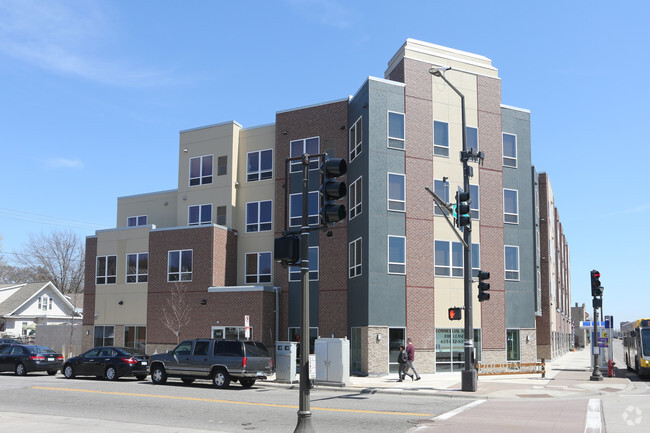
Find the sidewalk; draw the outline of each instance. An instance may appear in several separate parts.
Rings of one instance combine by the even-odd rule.
[[[397,382],[397,373],[386,376],[351,377],[349,382],[341,387],[318,384],[315,389],[340,390],[346,392],[406,394],[433,395],[461,398],[487,399],[584,398],[591,396],[630,391],[636,388],[629,380],[621,376],[609,378],[605,371],[602,381],[591,381],[590,354],[588,350],[569,352],[557,359],[546,363],[546,374],[544,379],[538,374],[478,375],[477,392],[461,391],[461,372],[447,373],[421,374],[421,381],[412,381],[408,378],[403,382]],[[285,384],[274,381],[260,381],[255,385],[275,387],[299,388],[299,383]]]

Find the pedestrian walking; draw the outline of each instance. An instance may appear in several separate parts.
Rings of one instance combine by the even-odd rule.
[[[407,374],[406,371],[408,363],[408,355],[406,354],[404,345],[400,345],[400,351],[397,360],[399,368],[398,369],[398,375],[399,377],[398,382],[402,382]],[[408,375],[412,378],[413,379],[412,375]]]
[[[407,338],[407,342],[406,351],[408,359],[407,362],[407,367],[405,371],[405,374],[409,375],[413,381],[413,375],[408,374],[408,370],[411,369],[415,375],[415,381],[421,380],[421,378],[415,367],[414,363],[415,355],[415,349],[411,338]]]

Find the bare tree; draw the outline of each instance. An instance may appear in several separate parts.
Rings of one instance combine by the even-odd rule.
[[[15,254],[15,262],[24,269],[27,278],[37,281],[49,280],[64,293],[78,293],[83,292],[85,264],[85,250],[84,243],[80,236],[70,231],[54,231],[47,235],[42,235],[38,238],[32,237],[22,252]]]
[[[176,282],[170,289],[170,297],[166,301],[167,305],[162,307],[162,316],[161,320],[164,326],[172,332],[176,336],[177,340],[176,344],[180,344],[180,334],[183,328],[189,324],[191,317],[191,309],[190,305],[187,301],[187,287],[182,283]]]

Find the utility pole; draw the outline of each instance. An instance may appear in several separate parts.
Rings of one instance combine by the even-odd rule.
[[[592,342],[593,346],[594,368],[589,380],[594,381],[602,381],[603,377],[600,371],[599,359],[598,332],[598,308],[602,308],[602,302],[603,288],[600,282],[600,272],[593,270],[590,272],[591,280],[591,288],[593,300],[594,321],[593,328],[593,338]]]

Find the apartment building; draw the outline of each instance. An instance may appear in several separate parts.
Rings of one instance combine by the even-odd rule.
[[[445,82],[429,73],[431,66],[451,66],[445,77],[465,95],[468,145],[484,153],[484,160],[471,165],[472,273],[490,271],[490,301],[477,303],[477,287],[473,284],[475,358],[483,363],[534,362],[540,357],[539,321],[552,313],[550,322],[559,326],[551,338],[561,348],[563,340],[561,313],[544,310],[546,272],[554,277],[554,296],[568,297],[568,249],[563,232],[559,237],[563,251],[551,274],[544,261],[544,226],[539,217],[547,195],[531,162],[530,112],[501,104],[501,77],[487,57],[409,39],[390,60],[384,78],[368,77],[352,97],[277,112],[275,124],[246,128],[235,121],[180,131],[177,189],[118,198],[116,227],[87,237],[84,345],[120,344],[144,347],[149,354],[172,347],[179,339],[195,337],[254,338],[272,347],[275,340],[300,340],[300,269],[273,262],[274,238],[300,225],[302,198],[301,168],[286,158],[324,153],[347,160],[347,219],[334,225],[331,238],[318,229],[310,232],[310,343],[318,336],[350,339],[352,372],[372,374],[395,372],[398,347],[410,336],[416,346],[419,372],[462,371],[464,360],[463,321],[449,321],[446,309],[463,305],[463,247],[424,188],[428,186],[449,203],[464,182],[459,154],[462,147],[460,99]],[[319,225],[319,161],[314,157],[309,166],[309,225]]]

